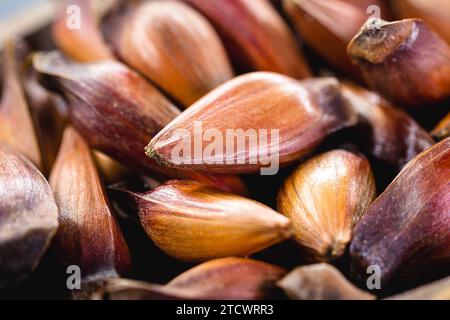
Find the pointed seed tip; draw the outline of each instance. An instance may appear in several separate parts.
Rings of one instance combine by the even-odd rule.
[[[155,144],[152,140],[145,148],[145,154],[151,159],[155,160],[158,165],[165,167],[169,167],[173,166],[171,162],[167,160],[159,153],[155,147]]]
[[[290,221],[288,219],[287,221],[279,224],[279,230],[280,238],[283,239],[289,239],[294,236],[294,230]]]
[[[411,19],[391,22],[389,22],[379,18],[369,18],[360,30],[349,43],[347,47],[347,52],[352,59],[358,59],[365,60],[370,63],[375,64],[381,63],[401,46],[410,36],[414,26]]]
[[[334,239],[328,246],[323,257],[325,261],[331,261],[336,259],[342,256],[348,244],[348,241],[346,241]]]

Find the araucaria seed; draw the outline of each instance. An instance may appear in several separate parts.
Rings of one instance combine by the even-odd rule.
[[[45,179],[35,166],[24,157],[11,148],[0,144],[0,289],[20,280],[27,276],[35,269],[50,243],[58,227],[58,210],[50,187]]]
[[[350,43],[348,47],[348,52],[352,60],[360,69],[367,84],[391,100],[405,107],[419,107],[440,102],[450,97],[450,46],[433,30],[420,19],[408,19],[399,21],[387,22],[379,19],[368,21]]]
[[[193,181],[182,181],[172,180],[144,194],[132,194],[136,202],[142,225],[149,236],[157,246],[170,255],[179,259],[189,261],[201,261],[230,256],[247,256],[289,238],[292,234],[290,223],[286,217],[259,203],[233,194],[226,193],[202,183]]]
[[[417,282],[429,278],[442,272],[448,272],[450,265],[450,140],[449,137],[419,155],[407,164],[397,177],[385,191],[371,205],[356,228],[350,248],[350,252],[353,260],[353,270],[356,276],[364,280],[367,275],[366,271],[368,266],[376,265],[380,268],[381,284],[385,289],[394,284],[412,285]]]
[[[82,283],[86,284],[125,274],[129,270],[131,261],[128,248],[112,212],[89,149],[87,145],[79,134],[69,126],[65,131],[61,148],[51,174],[50,181],[59,210],[60,227],[56,239],[56,252],[64,269],[71,265],[77,265],[82,272]]]
[[[182,2],[170,0],[143,1],[140,5],[124,3],[125,8],[120,8],[116,14],[109,17],[107,23],[107,38],[121,59],[140,72],[172,97],[181,103],[184,107],[188,107],[204,95],[219,85],[233,77],[233,72],[228,58],[217,33],[207,20],[195,10]]]
[[[35,55],[33,62],[35,70],[46,76],[47,85],[62,94],[68,102],[70,120],[75,129],[81,134],[89,146],[102,152],[136,171],[151,174],[157,173],[164,176],[182,178],[189,177],[196,180],[204,181],[228,191],[240,192],[244,189],[238,177],[211,175],[165,168],[146,156],[144,150],[149,139],[154,136],[173,119],[180,114],[179,110],[153,86],[138,74],[119,62],[113,61],[106,61],[84,64],[71,61],[65,58],[58,52]]]
[[[310,77],[312,73],[288,26],[268,1],[264,0],[216,0],[212,1],[204,0],[183,0],[200,11],[217,29],[237,68],[249,71],[269,71],[284,74],[299,79]]]
[[[353,228],[376,195],[374,180],[368,161],[361,155],[342,150],[334,150],[315,157],[299,166],[297,170],[287,179],[279,193],[278,200],[278,211],[287,216],[292,222],[296,241],[310,254],[312,259],[322,261],[332,260],[341,256],[352,238]]]
[[[0,142],[12,146],[39,168],[42,164],[42,160],[39,145],[23,89],[19,72],[19,66],[16,57],[17,42],[10,40],[5,43],[5,48],[3,56],[3,84],[0,107]]]
[[[372,300],[376,297],[352,285],[334,266],[324,263],[316,264],[298,267],[289,273],[282,279],[277,284],[286,294],[290,299],[297,300]]]
[[[355,124],[358,119],[341,95],[339,82],[334,78],[321,78],[298,81],[282,75],[266,72],[256,72],[237,77],[214,90],[184,112],[170,123],[153,138],[147,148],[147,155],[163,165],[179,169],[221,173],[253,173],[276,162],[280,165],[289,164],[312,152],[328,135],[341,129]]]

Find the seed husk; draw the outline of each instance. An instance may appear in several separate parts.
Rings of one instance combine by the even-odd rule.
[[[356,38],[356,57],[346,57],[344,47],[365,16],[384,14],[388,3],[382,0],[183,0],[152,0],[105,1],[63,0],[53,28],[56,43],[52,43],[47,26],[27,36],[33,49],[52,48],[55,44],[78,64],[64,58],[48,61],[41,75],[47,88],[61,94],[60,99],[42,89],[28,68],[30,50],[22,50],[20,40],[4,53],[3,99],[0,103],[0,298],[62,297],[63,291],[79,298],[134,299],[230,299],[280,298],[280,288],[273,286],[287,271],[247,259],[227,257],[242,248],[254,257],[290,268],[301,264],[338,258],[332,265],[369,288],[370,268],[376,267],[375,279],[382,277],[380,296],[395,299],[443,299],[449,296],[449,161],[448,122],[450,44],[448,36],[448,4],[442,0],[390,0],[397,14],[414,18],[391,23],[370,19]],[[239,177],[222,174],[250,174],[242,178],[252,186],[248,194],[266,205],[274,205],[276,193],[297,164],[305,164],[339,147],[366,161],[358,152],[364,152],[376,173],[376,183],[381,191],[400,170],[399,176],[367,211],[372,217],[344,225],[353,247],[346,251],[347,240],[331,244],[320,230],[329,250],[311,249],[283,239],[292,238],[298,229],[291,222],[285,227],[269,208],[215,188],[243,194],[248,192]],[[333,267],[322,264],[296,269],[283,287],[291,298],[375,298],[358,290]],[[55,187],[74,192],[66,199],[80,229],[63,229],[74,243],[84,235],[87,240],[79,246],[53,238],[58,224],[58,207],[46,179],[56,157],[66,120],[70,120],[80,133],[69,127],[65,144],[82,142],[83,147],[62,147]],[[207,102],[208,106],[189,120],[177,108],[195,107],[203,95],[213,97],[209,90],[236,81],[223,48],[227,48],[237,74],[266,70],[292,77],[291,81],[258,79],[273,89],[261,90],[245,83]],[[195,126],[203,116],[212,134],[203,136],[201,157],[195,144],[190,164],[176,163],[177,129],[195,138]],[[325,183],[316,187],[320,200],[308,197],[316,211],[340,211],[339,205],[330,206],[331,198],[356,206],[357,201],[341,196],[342,180],[334,178],[335,195]],[[145,196],[157,194],[150,208],[166,220],[151,220],[166,228],[158,234],[159,248],[150,241],[150,228],[142,228],[137,205],[147,206]],[[70,290],[70,271],[53,265],[55,249],[66,267],[68,262],[82,266],[82,290]],[[334,79],[316,79],[294,82],[312,75],[311,69],[319,74],[351,77],[360,83],[362,79],[374,92]],[[173,276],[193,267],[185,253],[203,254],[201,240],[214,255],[191,261],[216,259],[189,270],[167,283]],[[126,179],[110,189],[130,253],[113,215],[101,179],[111,183]],[[244,141],[245,148],[239,147],[227,158],[217,151],[228,147],[227,131],[235,129],[234,143]],[[94,203],[105,208],[106,216],[94,211],[95,225],[85,222],[93,217],[78,208]],[[93,8],[114,1],[118,4],[105,21]],[[270,137],[271,130],[284,130],[281,161],[277,161],[279,137]],[[197,238],[196,228],[216,232],[217,239]],[[237,233],[245,239],[246,227],[263,233],[235,243]],[[74,162],[85,164],[87,180],[70,179],[81,171]],[[181,259],[166,249],[176,241],[183,250]],[[304,36],[311,71],[299,48]],[[130,254],[135,266],[127,276],[141,281],[119,278],[129,270]],[[336,175],[348,167],[332,160]],[[161,145],[151,144],[161,130],[165,131]],[[369,202],[371,186],[358,199]],[[168,230],[160,221],[176,224],[175,232]],[[442,277],[448,278],[408,291],[404,291]],[[208,212],[187,222],[185,215]],[[157,62],[158,56],[149,54],[151,48],[165,56]],[[272,174],[281,164],[280,172],[264,179],[259,175]],[[179,118],[186,122],[180,127],[171,127]],[[268,151],[264,144],[264,129],[270,142]],[[147,72],[152,65],[161,66],[154,74]],[[82,262],[65,260],[65,252]],[[223,241],[229,247],[218,256]],[[356,237],[355,229],[368,220]],[[356,188],[350,193],[358,195],[365,191]],[[229,225],[223,234],[217,225]],[[267,160],[272,145],[276,154]],[[220,242],[219,250],[211,245],[212,241]],[[45,252],[53,239],[54,250]],[[271,246],[266,233],[275,238]],[[176,178],[194,181],[165,181]],[[407,109],[411,116],[395,108]],[[62,111],[63,120],[53,110]],[[310,226],[311,218],[300,226]],[[297,39],[290,33],[297,28]],[[181,210],[174,213],[172,204]],[[305,180],[309,175],[296,177]]]
[[[450,6],[448,1],[444,0],[393,0],[391,5],[395,14],[401,19],[412,18],[419,18],[423,20],[444,38],[450,45]]]
[[[149,139],[157,134],[160,130],[181,112],[154,87],[143,78],[121,63],[113,61],[103,61],[95,63],[82,64],[65,59],[62,55],[56,52],[46,54],[42,53],[34,56],[33,63],[36,70],[46,76],[47,86],[63,94],[68,103],[70,122],[83,137],[90,147],[102,152],[133,170],[151,175],[157,173],[163,176],[182,178],[191,177],[237,193],[246,189],[239,177],[204,175],[164,168],[145,155],[144,151]]]
[[[35,166],[28,160],[11,147],[0,145],[0,288],[8,286],[25,278],[35,269],[50,243],[58,227],[58,210],[50,187],[45,179]]]
[[[110,279],[103,288],[94,294],[92,298],[96,299],[127,300],[144,300],[167,299],[198,300],[202,299],[215,300],[254,300],[272,297],[275,282],[285,275],[286,271],[279,267],[251,259],[230,257],[206,262],[183,273],[165,285],[161,285],[125,279]]]
[[[432,132],[432,135],[438,140],[442,140],[450,136],[450,113],[448,113],[439,123],[434,129]]]
[[[24,89],[29,105],[31,114],[41,149],[42,163],[42,171],[47,177],[50,172],[56,158],[61,141],[64,128],[67,123],[67,115],[65,103],[62,98],[46,89],[38,82],[37,73],[30,69],[25,76],[24,83]]]
[[[364,156],[343,150],[333,150],[315,157],[300,165],[296,170],[285,182],[278,195],[278,211],[288,217],[291,221],[294,229],[296,241],[310,254],[312,259],[322,261],[333,260],[343,255],[347,245],[351,239],[354,226],[360,219],[376,195],[375,184],[369,163]]]
[[[406,285],[410,286],[427,278],[449,270],[450,262],[450,192],[450,138],[447,138],[419,155],[407,164],[396,178],[378,198],[372,203],[355,229],[354,236],[350,248],[353,272],[361,281],[367,276],[366,271],[368,266],[378,265],[382,288],[387,289],[395,285]]]
[[[418,287],[409,291],[398,294],[387,298],[389,300],[450,300],[450,276],[441,280],[436,281],[429,284]]]
[[[371,300],[376,299],[376,297],[356,287],[343,276],[340,271],[331,265],[324,263],[298,267],[289,273],[276,284],[282,288],[288,297],[293,300]]]
[[[178,276],[166,285],[166,288],[190,291],[195,299],[261,299],[269,297],[271,289],[273,289],[275,282],[286,274],[286,270],[270,264],[250,259],[242,258],[230,257],[228,258],[218,259],[207,262],[193,268]]]
[[[358,69],[352,64],[346,52],[347,45],[368,18],[367,9],[369,5],[365,1],[331,0],[324,1],[318,0],[284,0],[283,3],[284,10],[288,15],[302,39],[335,68],[357,80],[363,79]],[[371,0],[370,5],[377,5],[380,9],[382,14],[386,15],[385,5],[380,1],[375,1]]]
[[[130,193],[136,203],[143,228],[158,247],[171,256],[186,261],[201,261],[230,256],[247,256],[289,238],[292,232],[288,219],[262,204],[230,193],[226,193],[202,183],[194,181],[184,181],[172,180],[144,194]]]
[[[157,136],[152,139],[146,150],[148,156],[153,158],[163,165],[181,169],[232,174],[256,172],[267,166],[266,159],[272,159],[276,156],[276,161],[281,165],[289,164],[313,151],[328,135],[342,128],[356,124],[357,118],[341,95],[338,81],[333,78],[322,78],[299,81],[279,74],[263,72],[257,72],[240,76],[217,88],[196,103],[165,127]],[[260,135],[258,143],[245,142],[239,143],[240,136],[253,134],[256,138]],[[213,137],[212,142],[207,144],[201,133],[211,130],[220,137]],[[182,161],[173,158],[174,154],[178,156],[183,151]],[[202,148],[200,154],[196,150],[197,140]],[[262,140],[261,133],[266,133],[267,141]],[[278,132],[278,137],[273,135]]]
[[[10,145],[31,161],[36,167],[41,168],[42,162],[41,154],[38,141],[24,92],[20,74],[19,73],[19,66],[16,60],[17,50],[17,41],[11,39],[6,41],[3,59],[3,85],[0,106],[0,141],[5,144]]]
[[[153,136],[166,124],[179,114],[178,110],[155,88],[138,75],[120,63],[112,61],[104,61],[97,63],[82,64],[65,59],[62,55],[56,52],[34,55],[34,66],[37,71],[50,77],[49,81],[57,81],[53,85],[58,85],[56,89],[62,93],[68,102],[70,120],[75,129],[82,134],[90,146],[105,153],[137,170],[141,170],[159,168],[155,164],[145,158],[142,151],[145,146],[141,141]]]
[[[181,2],[170,0],[157,0],[137,4],[127,4],[107,20],[108,39],[115,51],[122,60],[145,76],[185,107],[189,106],[213,89],[233,77],[233,72],[228,58],[217,33],[207,20],[195,10]]]
[[[55,245],[57,254],[63,267],[75,265],[80,268],[82,279],[82,285],[88,288],[90,284],[109,278],[126,274],[129,270],[131,261],[127,245],[119,228],[110,207],[108,199],[101,182],[90,151],[87,145],[80,135],[71,127],[66,127],[60,151],[50,177],[50,182],[59,210],[59,218],[60,226]]]
[[[130,174],[130,170],[124,166],[120,163],[101,152],[97,151],[94,154],[94,159],[100,174],[107,184],[112,184],[124,180]]]
[[[386,22],[380,19],[368,21],[350,43],[348,47],[348,52],[352,60],[360,69],[367,84],[390,100],[397,103],[401,106],[415,108],[441,102],[450,97],[450,46],[434,31],[421,20],[417,19],[409,19],[391,22]]]
[[[180,290],[172,290],[162,285],[122,278],[110,278],[90,293],[89,299],[94,300],[170,300],[187,299]]]
[[[106,44],[99,28],[99,20],[94,11],[93,5],[95,1],[83,0],[64,0],[59,3],[59,10],[57,17],[52,26],[52,31],[53,39],[58,47],[67,55],[76,60],[84,62],[102,61],[103,60],[114,59],[113,55]]]
[[[252,1],[240,0],[229,1],[225,0],[206,1],[200,0],[184,0],[200,11],[214,26],[218,31],[229,53],[238,69],[253,71],[268,71],[280,73],[299,79],[310,77],[312,73],[297,45],[294,37],[286,24],[270,4],[264,0],[256,0]]]
[[[395,167],[398,171],[411,160],[416,156],[430,147],[434,144],[433,138],[411,117],[405,112],[396,107],[375,92],[366,90],[363,88],[345,81],[342,85],[342,95],[349,101],[349,105],[353,108],[360,119],[360,123],[367,127],[366,134],[362,139],[362,146],[370,155],[387,164]]]

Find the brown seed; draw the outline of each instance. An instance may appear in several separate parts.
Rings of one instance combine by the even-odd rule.
[[[390,165],[392,165],[400,169],[407,163],[420,153],[432,146],[434,142],[431,136],[405,112],[397,108],[384,99],[375,92],[369,91],[348,82],[342,83],[342,94],[348,100],[350,105],[360,117],[360,122],[368,128],[367,132],[368,136],[363,137],[363,147],[374,157]]]
[[[344,252],[347,245],[351,239],[354,225],[359,221],[364,212],[376,195],[374,180],[368,161],[361,155],[354,154],[343,150],[334,150],[315,157],[301,165],[285,182],[278,196],[278,211],[284,214],[291,220],[295,233],[295,240],[311,254],[314,260],[327,261],[340,257]]]
[[[269,208],[259,203],[230,193],[226,193],[199,182],[172,180],[144,194],[132,194],[136,202],[140,218],[144,229],[157,246],[170,255],[179,259],[187,261],[200,261],[229,256],[247,256],[286,239],[291,236],[291,229],[288,219]]]
[[[450,97],[450,47],[445,41],[422,21],[418,19],[410,19],[392,22],[386,22],[379,19],[368,21],[350,43],[348,47],[348,52],[353,61],[360,69],[368,85],[391,100],[398,103],[402,106],[418,107],[424,105],[436,103]]]
[[[122,164],[118,162],[101,152],[97,151],[93,154],[96,165],[103,179],[104,178],[107,183],[112,184],[124,180],[130,172],[130,170],[122,165]]]
[[[265,0],[235,0],[231,1],[225,0],[206,1],[202,0],[184,0],[196,8],[209,19],[219,32],[231,56],[238,67],[251,71],[270,71],[284,74],[299,79],[311,76],[312,74],[287,25],[270,4]]]
[[[45,54],[37,54],[34,58],[34,66],[37,71],[50,77],[48,81],[54,81],[68,102],[70,120],[73,125],[83,136],[90,146],[105,153],[137,170],[141,170],[159,168],[152,161],[148,161],[142,151],[146,145],[141,142],[152,136],[179,114],[178,110],[156,89],[137,74],[118,62],[106,61],[97,63],[81,64],[67,60],[56,52]]]
[[[233,193],[244,197],[248,196],[249,192],[245,183],[238,176],[230,175],[219,175],[203,174],[198,172],[192,171],[184,172],[184,178],[197,181],[217,188],[223,191]]]
[[[29,103],[30,111],[34,124],[41,149],[42,161],[42,171],[47,177],[50,172],[56,158],[61,141],[64,128],[67,123],[67,116],[66,107],[63,99],[47,90],[38,82],[37,73],[32,70],[25,75],[24,84],[24,89]]]
[[[273,289],[275,282],[285,275],[286,271],[279,267],[262,262],[250,259],[238,258],[231,257],[209,261],[193,268],[175,278],[166,285],[166,288],[181,290],[187,292],[191,292],[191,298],[200,299],[261,299],[269,297],[271,289]]]
[[[125,274],[129,269],[131,260],[126,243],[111,211],[107,197],[94,164],[89,148],[78,133],[69,126],[65,131],[61,148],[51,174],[50,181],[59,210],[59,217],[60,227],[56,239],[56,249],[62,265],[66,268],[71,265],[76,265],[80,267],[83,283],[93,282]]]
[[[0,289],[23,279],[35,269],[50,243],[58,227],[58,210],[50,187],[45,179],[32,163],[11,148],[0,144]]]
[[[147,154],[164,165],[189,170],[223,173],[248,173],[255,172],[275,162],[285,165],[299,159],[312,151],[323,141],[326,136],[342,128],[356,123],[356,117],[342,97],[338,81],[333,78],[323,78],[307,80],[300,82],[285,76],[266,72],[257,72],[238,77],[217,88],[188,109],[162,130],[151,142],[147,148]],[[212,143],[207,143],[205,136],[208,132],[214,134]]]
[[[162,167],[145,155],[144,150],[150,138],[154,136],[166,125],[181,112],[155,88],[144,79],[121,63],[113,61],[105,61],[97,63],[81,64],[64,59],[60,53],[53,52],[46,54],[36,54],[33,60],[34,68],[42,74],[47,76],[48,85],[65,95],[68,104],[71,123],[91,147],[104,153],[136,171],[152,174],[156,172],[165,176],[174,177],[190,177],[208,182],[224,189],[239,192],[245,189],[239,178],[207,175],[201,175],[197,173],[183,172]]]
[[[85,0],[65,0],[60,3],[58,15],[52,27],[53,38],[58,47],[67,55],[77,60],[85,62],[101,61],[114,58],[109,49],[105,43],[98,24],[98,18],[93,9],[93,1]]]
[[[450,136],[450,113],[448,113],[444,118],[435,128],[432,132],[432,134],[436,139],[441,140],[442,140]]]
[[[180,275],[166,285],[160,285],[125,279],[112,279],[107,281],[105,286],[91,297],[95,299],[128,300],[180,299],[186,300],[211,299],[230,300],[262,299],[271,297],[275,282],[285,275],[286,271],[279,267],[251,259],[237,258],[232,257],[209,261],[191,269]]]
[[[393,296],[389,297],[388,300],[450,300],[450,276],[441,280],[437,281],[431,283],[400,294]]]
[[[296,268],[278,282],[278,286],[282,288],[290,299],[297,300],[372,300],[377,297],[359,289],[352,284],[333,266],[325,263],[320,263]]]
[[[284,11],[288,14],[294,25],[304,41],[309,45],[320,55],[324,58],[335,68],[358,80],[362,78],[357,68],[351,63],[346,50],[348,44],[364,23],[369,17],[367,10],[369,1],[327,0],[328,1],[316,0],[283,0]],[[371,0],[369,5],[376,5],[381,8],[381,12],[384,16],[387,10],[381,1],[375,1]]]
[[[350,248],[350,252],[353,260],[353,272],[363,280],[367,277],[366,271],[368,266],[375,265],[380,269],[381,285],[383,289],[396,284],[406,284],[411,285],[425,278],[449,270],[450,262],[450,137],[422,153],[408,163],[392,183],[371,205],[356,228]]]
[[[16,60],[17,48],[17,41],[10,40],[5,43],[5,49],[3,57],[3,82],[2,95],[0,105],[0,142],[12,146],[39,168],[41,168],[42,162],[38,141],[31,116],[28,107],[19,73],[19,67]]]
[[[184,294],[182,290],[173,289],[168,288],[163,285],[161,285],[128,279],[118,278],[112,278],[107,280],[101,285],[91,292],[91,294],[87,297],[92,300],[176,300],[181,299],[185,300],[188,299],[188,294]]]
[[[158,0],[147,2],[143,2],[139,5],[127,4],[126,8],[121,8],[117,15],[111,17],[107,34],[110,42],[121,59],[141,73],[186,107],[192,104],[204,95],[219,85],[233,77],[233,73],[228,58],[217,33],[207,20],[193,9],[182,2],[170,0]]]
[[[393,0],[391,5],[392,5],[394,13],[400,18],[404,19],[409,18],[419,18],[423,20],[444,38],[450,45],[450,3],[446,0]]]

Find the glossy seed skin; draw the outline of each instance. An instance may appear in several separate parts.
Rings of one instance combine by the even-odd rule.
[[[304,0],[300,1],[292,0],[283,0],[283,6],[284,10],[290,19],[301,38],[305,42],[314,49],[316,53],[322,57],[335,68],[356,80],[363,80],[357,68],[353,66],[347,54],[346,48],[348,44],[369,16],[367,10],[370,5],[374,5],[378,6],[383,17],[387,14],[386,7],[382,1],[364,1],[330,0],[325,1],[317,0]]]
[[[172,289],[184,290],[191,293],[196,299],[220,299],[257,300],[269,297],[276,281],[286,274],[286,270],[277,266],[251,259],[231,257],[213,260],[204,263],[189,270],[178,276],[168,283],[166,287]]]
[[[229,257],[209,261],[192,268],[181,274],[165,285],[161,285],[126,279],[112,279],[107,281],[106,285],[95,293],[93,298],[97,299],[124,300],[156,300],[160,299],[181,300],[252,300],[267,299],[273,296],[276,281],[283,277],[286,273],[285,269],[266,263],[246,258]]]
[[[138,71],[186,108],[216,87],[233,77],[233,72],[228,58],[217,33],[207,20],[195,10],[182,2],[169,0],[142,2],[139,6],[131,4],[120,10],[116,16],[109,18],[107,24],[108,38],[118,56],[130,66]]]
[[[386,164],[395,168],[399,172],[402,167],[419,154],[432,146],[434,141],[430,134],[424,129],[407,113],[389,102],[374,91],[370,91],[349,82],[342,82],[342,93],[344,98],[348,100],[350,105],[355,111],[359,118],[360,125],[366,127],[363,137],[359,137],[361,141],[362,148],[375,158]]]
[[[396,284],[410,285],[439,272],[447,271],[450,266],[450,140],[449,137],[421,154],[407,164],[397,177],[388,187],[371,205],[356,228],[350,248],[350,252],[353,260],[353,272],[359,279],[365,279],[368,266],[375,265],[380,268],[381,284],[385,289]]]
[[[333,266],[325,263],[320,263],[306,266],[298,267],[289,273],[276,284],[283,289],[289,298],[293,300],[374,300],[376,297],[356,287],[351,283]]]
[[[91,62],[115,59],[113,55],[104,40],[99,25],[98,18],[94,11],[94,1],[84,0],[65,0],[60,1],[57,16],[52,26],[52,37],[59,49],[72,58],[78,61],[85,62]]]
[[[450,5],[448,1],[444,0],[394,0],[391,5],[395,14],[399,19],[416,18],[422,19],[444,38],[450,45]]]
[[[389,300],[450,300],[450,276],[445,278],[416,288],[387,298]]]
[[[439,124],[433,129],[432,134],[436,139],[441,140],[446,138],[450,136],[450,113],[448,113],[439,123]]]
[[[50,186],[35,166],[28,160],[10,147],[0,145],[0,288],[6,287],[24,279],[35,269],[50,243],[58,228],[58,210]]]
[[[207,1],[201,0],[184,0],[202,13],[213,25],[217,29],[235,64],[240,69],[251,71],[267,71],[281,73],[299,79],[312,76],[312,72],[299,49],[298,45],[288,26],[270,4],[264,0],[255,0],[251,1],[241,0],[228,1],[224,0]]]
[[[274,159],[281,166],[289,164],[312,152],[330,134],[356,123],[357,118],[341,95],[339,83],[336,78],[321,78],[304,80],[300,82],[279,74],[264,72],[257,72],[240,76],[215,89],[175,119],[152,139],[146,150],[148,156],[156,160],[162,165],[180,169],[222,173],[253,173],[267,166],[266,160]],[[221,138],[224,146],[214,147],[217,139],[210,143],[204,138],[207,132],[213,133]],[[239,144],[239,137],[253,134],[258,139],[256,143],[246,142]],[[178,158],[180,148],[184,149],[180,162]]]
[[[351,240],[353,229],[364,213],[376,194],[374,179],[367,159],[363,156],[343,150],[333,150],[317,156],[300,165],[285,182],[278,195],[278,211],[287,216],[293,224],[295,235],[295,240],[311,255],[313,260],[324,261],[336,259],[343,255],[347,245]]]
[[[347,50],[354,64],[358,66],[362,73],[367,84],[390,100],[406,108],[416,108],[429,106],[443,101],[450,97],[450,46],[439,35],[420,19],[408,19],[399,21],[387,22],[379,19],[368,21],[350,43]]]
[[[59,93],[63,94],[68,103],[70,122],[83,137],[89,146],[104,153],[114,159],[136,171],[152,175],[156,174],[162,177],[190,178],[206,182],[228,191],[239,193],[245,193],[245,186],[239,178],[234,176],[221,176],[181,171],[165,168],[146,156],[144,151],[149,139],[157,134],[163,127],[180,114],[179,110],[156,88],[135,72],[117,61],[104,61],[92,63],[79,63],[67,59],[57,52],[35,54],[33,62],[34,67],[40,74],[45,75],[48,86]]]
[[[42,165],[42,157],[38,141],[31,116],[26,99],[20,73],[19,64],[17,57],[19,49],[19,42],[14,40],[10,40],[5,43],[5,47],[2,64],[3,79],[1,95],[0,110],[0,142],[13,147],[26,157],[35,165],[40,169]]]
[[[50,177],[50,183],[53,190],[58,207],[60,228],[56,239],[56,251],[62,266],[66,268],[72,265],[78,265],[82,273],[82,285],[126,274],[130,270],[131,260],[128,248],[110,207],[108,199],[102,185],[88,146],[82,138],[72,127],[67,127],[64,133],[62,145]]]
[[[269,208],[257,202],[233,194],[227,193],[198,182],[173,180],[144,194],[134,194],[142,226],[154,243],[169,255],[184,261],[202,261],[231,256],[247,256],[289,238],[293,233],[288,219]]]

